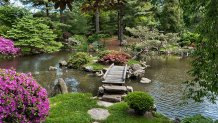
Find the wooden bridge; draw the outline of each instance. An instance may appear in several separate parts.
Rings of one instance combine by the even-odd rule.
[[[124,84],[125,82],[127,69],[127,65],[123,66],[117,66],[113,64],[108,68],[108,69],[104,75],[103,78],[105,80],[101,81],[106,84]]]
[[[130,86],[126,86],[122,84],[125,84],[127,69],[127,65],[123,66],[117,66],[113,64],[107,69],[107,70],[103,77],[104,80],[102,81],[103,85],[99,87],[98,93],[99,99],[104,101],[111,102],[121,102],[125,96],[126,96],[128,92],[133,92],[133,88]]]

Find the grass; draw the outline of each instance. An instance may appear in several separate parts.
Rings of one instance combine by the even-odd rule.
[[[140,62],[136,60],[130,59],[129,59],[127,63],[128,65],[139,64],[140,64]]]
[[[46,123],[90,123],[94,122],[91,118],[87,113],[88,110],[92,108],[96,108],[98,107],[95,99],[91,99],[91,94],[77,93],[68,93],[70,94],[58,95],[52,98],[50,98],[50,106],[51,108],[50,113],[45,122]],[[170,123],[169,119],[166,118],[161,115],[157,114],[154,118],[150,119],[140,116],[132,115],[127,112],[128,110],[128,106],[126,103],[122,102],[123,103],[118,103],[108,108],[108,109],[111,114],[108,118],[108,119],[104,121],[100,121],[100,123]]]
[[[104,69],[102,68],[107,68],[108,66],[100,64],[101,63],[89,63],[84,66],[92,66],[94,70],[94,71],[98,71]]]
[[[93,121],[89,115],[87,113],[88,110],[92,108],[98,107],[96,103],[96,100],[90,99],[91,95],[92,94],[76,93],[69,93],[71,94],[58,95],[52,98],[50,98],[50,106],[51,108],[50,113],[45,122],[46,123],[90,123]]]
[[[107,68],[108,66],[101,64],[97,62],[93,62],[96,60],[98,60],[98,57],[91,57],[91,58],[90,62],[84,65],[84,67],[88,66],[92,66],[94,71],[99,71],[103,69],[103,68]]]
[[[133,114],[128,113],[129,108],[128,107],[127,103],[123,102],[119,103],[118,103],[110,107],[109,106],[109,111],[111,114],[106,121],[102,122],[105,123],[116,123],[114,122],[119,123],[172,123],[169,119],[158,113],[155,114],[154,118],[149,119],[144,117],[144,116],[133,115]]]

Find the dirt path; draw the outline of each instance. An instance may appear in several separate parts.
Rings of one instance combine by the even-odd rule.
[[[110,38],[104,39],[103,39],[100,41],[104,44],[105,44],[106,49],[111,50],[121,51],[122,49],[122,47],[118,44],[120,44],[118,38],[117,40],[117,36],[116,38],[115,36]]]

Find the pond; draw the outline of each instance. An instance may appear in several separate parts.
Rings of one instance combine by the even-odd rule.
[[[172,57],[161,57],[149,60],[148,64],[152,66],[146,70],[146,77],[152,80],[152,83],[148,84],[143,84],[139,83],[139,80],[128,80],[127,85],[133,86],[135,91],[144,91],[148,92],[155,98],[155,102],[157,106],[158,111],[171,118],[179,117],[181,118],[188,115],[201,114],[210,117],[214,119],[218,119],[218,104],[212,104],[207,101],[200,103],[194,103],[193,101],[189,101],[189,103],[181,105],[183,101],[181,98],[183,93],[182,90],[185,86],[181,83],[191,78],[187,73],[191,68],[190,64],[189,64],[191,60],[187,58],[183,59]],[[42,86],[46,88],[49,94],[51,94],[53,88],[58,78],[64,78],[70,88],[69,87],[70,91],[75,92],[88,92],[94,95],[97,93],[98,88],[101,84],[101,79],[92,74],[76,70],[70,69],[59,69],[56,71],[48,71],[49,66],[58,66],[58,62],[62,60],[66,60],[70,56],[70,52],[60,52],[52,54],[45,54],[32,56],[18,57],[14,59],[8,60],[0,60],[0,68],[14,68],[20,72],[31,72],[34,77]]]

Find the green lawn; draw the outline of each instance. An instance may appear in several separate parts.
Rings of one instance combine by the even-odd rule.
[[[45,122],[46,123],[92,123],[93,121],[89,115],[87,113],[88,110],[92,108],[97,108],[96,100],[91,99],[91,94],[77,93],[69,93],[71,94],[58,95],[52,98],[50,98],[50,104],[51,110],[50,108],[50,113]],[[127,113],[128,107],[126,103],[122,102],[123,103],[118,103],[108,108],[108,109],[111,114],[106,121],[100,121],[103,123],[169,123],[169,119],[166,118],[161,115],[158,114],[154,117],[156,118],[148,119],[142,116],[134,116]]]
[[[156,113],[154,117],[151,119],[146,118],[143,116],[139,116],[128,113],[129,108],[128,107],[127,103],[123,102],[119,103],[118,103],[108,108],[110,113],[111,113],[111,114],[106,121],[102,122],[105,123],[171,123],[171,121],[169,119],[158,113]]]

